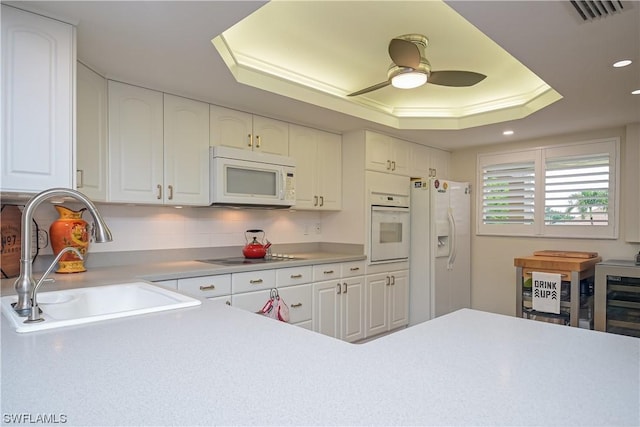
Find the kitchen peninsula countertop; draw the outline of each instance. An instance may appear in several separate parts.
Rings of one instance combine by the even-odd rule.
[[[71,426],[110,425],[561,425],[640,425],[640,339],[464,309],[363,344],[351,344],[268,318],[205,300],[199,307],[27,334],[16,334],[2,321],[2,403],[3,423],[23,423],[47,416]]]
[[[158,281],[250,271],[332,263],[338,263],[365,260],[366,256],[362,254],[350,254],[327,252],[294,253],[295,259],[267,263],[247,264],[228,266],[203,262],[194,260],[180,261],[143,263],[110,267],[96,267],[88,268],[86,272],[74,274],[50,274],[56,282],[44,284],[42,292],[88,286],[94,286],[127,282],[134,280]],[[1,280],[2,296],[15,294],[14,285],[16,278],[10,278]],[[34,273],[35,278],[39,277],[41,273]]]

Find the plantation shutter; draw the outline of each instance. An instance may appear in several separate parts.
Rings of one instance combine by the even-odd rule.
[[[571,225],[604,226],[609,225],[610,153],[602,154],[596,154],[545,159],[545,225]]]
[[[535,162],[531,160],[520,162],[484,165],[482,169],[482,224],[504,224],[527,225],[534,224]]]

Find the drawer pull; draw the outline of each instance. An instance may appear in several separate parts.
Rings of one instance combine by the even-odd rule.
[[[204,285],[199,287],[200,290],[203,291],[215,290],[215,285]]]
[[[303,277],[302,274],[293,274],[295,275],[290,275],[290,278],[295,279],[301,278]]]
[[[328,270],[326,271],[322,272],[325,274],[334,274],[334,270]]]
[[[293,305],[292,303],[290,307],[295,308],[301,307],[302,305],[302,303],[294,303]]]
[[[352,267],[351,266],[350,271],[357,271],[361,268],[357,267]]]
[[[263,279],[254,279],[249,281],[250,284],[258,284],[263,283]]]

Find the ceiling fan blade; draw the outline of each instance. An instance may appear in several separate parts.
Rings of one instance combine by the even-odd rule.
[[[415,69],[419,68],[421,57],[420,50],[416,44],[410,41],[395,38],[391,40],[388,50],[390,56],[394,63],[400,67],[407,67]]]
[[[387,81],[382,82],[372,86],[366,88],[347,95],[348,97],[357,96],[366,93],[374,91],[382,88],[388,86],[391,82],[387,80]]]
[[[475,85],[487,77],[485,75],[478,73],[466,71],[432,71],[429,76],[428,83],[445,86],[456,87],[466,87]]]

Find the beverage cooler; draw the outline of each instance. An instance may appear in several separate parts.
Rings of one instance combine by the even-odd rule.
[[[640,337],[640,265],[636,265],[634,261],[628,260],[608,260],[596,265],[595,323],[595,329],[601,331],[636,337]]]

